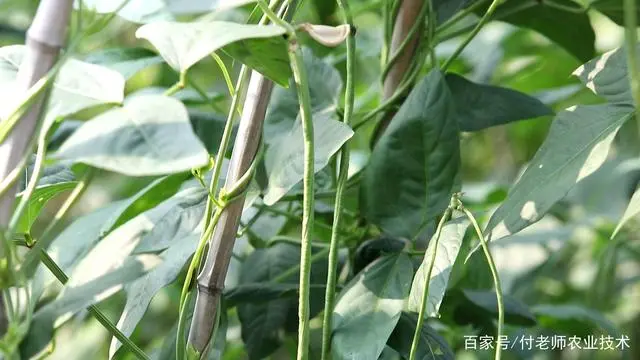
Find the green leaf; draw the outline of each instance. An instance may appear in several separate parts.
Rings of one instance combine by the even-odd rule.
[[[124,289],[127,300],[117,325],[120,330],[127,336],[130,336],[145,313],[152,299],[162,288],[175,281],[185,264],[195,251],[199,240],[199,234],[193,234],[180,239],[174,239],[170,247],[160,254],[161,263],[143,276],[126,285]],[[109,358],[113,358],[121,347],[121,343],[115,338],[112,338],[109,350]]]
[[[231,43],[222,48],[222,51],[234,59],[244,64],[250,68],[262,74],[279,85],[286,86],[292,74],[287,51],[287,42],[283,36],[276,36],[274,37],[255,39],[248,39]]]
[[[290,131],[274,140],[265,152],[265,162],[268,179],[268,185],[264,197],[264,203],[270,206],[274,204],[303,179],[304,159],[304,148],[302,123],[299,118]],[[314,171],[318,174],[328,163],[331,158],[353,134],[353,130],[347,125],[331,118],[331,114],[330,113],[314,114],[313,120],[314,134]]]
[[[210,0],[206,1],[200,0],[111,0],[83,0],[84,6],[100,14],[112,13],[119,9],[122,4],[127,1],[126,5],[121,8],[117,14],[123,18],[132,22],[139,23],[147,23],[165,20],[174,20],[181,15],[190,15],[206,13],[216,10],[228,9],[255,2],[257,0],[229,0],[225,1],[215,0]]]
[[[132,176],[152,176],[183,172],[209,164],[209,155],[192,130],[186,109],[180,101],[169,97],[156,95],[134,97],[125,103],[124,107],[111,110],[98,116],[87,122],[66,140],[57,153],[57,157]]]
[[[287,31],[283,28],[275,25],[249,25],[220,21],[182,23],[174,22],[160,22],[144,25],[136,31],[136,37],[148,40],[159,52],[164,59],[174,70],[183,73],[195,64],[212,53],[226,46],[235,42],[251,39],[255,41],[262,40],[262,42],[233,49],[244,56],[256,56],[255,62],[261,61],[274,54],[282,53],[286,56],[286,42],[281,36]],[[268,41],[273,37],[279,37],[284,41]],[[258,50],[262,51],[256,54],[252,52]]]
[[[429,281],[429,290],[427,298],[426,317],[433,317],[438,315],[439,308],[446,291],[450,274],[457,257],[467,228],[469,224],[465,217],[459,217],[446,223],[443,228],[438,244],[437,251],[435,248],[436,241],[435,236],[431,238],[423,259],[417,271],[412,283],[408,305],[409,310],[419,313],[422,306],[422,298],[426,285],[426,281]],[[427,279],[429,267],[431,266],[432,259],[436,259],[435,260],[431,274],[431,278]]]
[[[494,86],[473,83],[465,78],[452,73],[447,73],[446,79],[456,107],[458,126],[461,131],[478,131],[494,126],[501,125],[520,120],[529,119],[553,114],[552,110],[537,99],[510,89]]]
[[[456,120],[455,108],[443,76],[439,71],[435,70],[417,84],[394,117],[374,148],[368,165],[364,173],[361,190],[362,207],[364,214],[369,221],[379,226],[388,234],[411,239],[417,234],[425,223],[439,214],[448,206],[451,195],[454,191],[460,165],[459,135]]]
[[[496,294],[494,291],[486,291],[462,290],[462,293],[472,306],[466,309],[466,311],[472,313],[476,316],[483,311],[493,318],[497,319],[498,313],[498,308]],[[527,306],[511,296],[503,294],[505,318],[505,322],[511,324],[525,326],[532,326],[536,324],[536,319]]]
[[[531,309],[538,319],[540,326],[559,331],[572,335],[593,335],[593,327],[602,329],[609,335],[614,336],[618,336],[619,332],[615,325],[598,311],[575,304],[541,304],[535,306]]]
[[[68,116],[86,108],[102,104],[119,104],[123,102],[125,80],[118,72],[99,65],[92,64],[74,59],[68,59],[62,67],[55,80],[47,109],[46,129],[56,117]],[[0,85],[7,86],[10,91],[25,53],[25,45],[14,45],[0,48]],[[0,116],[3,116],[8,109],[3,104],[0,108]],[[10,105],[13,101],[3,101],[4,104]],[[8,95],[16,92],[7,92]],[[5,89],[1,92],[5,94]]]
[[[584,85],[596,94],[604,98],[609,102],[618,104],[633,105],[633,97],[631,92],[627,69],[626,48],[622,47],[605,53],[584,64],[575,70],[573,74],[577,76]],[[636,53],[640,54],[640,47],[636,47]]]
[[[138,278],[158,265],[158,256],[146,254],[126,259],[117,267],[105,273],[90,278],[83,276],[81,282],[72,276],[56,300],[41,309],[34,314],[27,338],[20,351],[21,355],[25,358],[30,358],[40,352],[52,338],[54,326],[59,324],[60,319],[67,319],[73,314],[114,294],[120,290],[124,284]]]
[[[234,287],[224,292],[224,295],[227,306],[232,307],[241,303],[262,303],[296,295],[298,292],[299,287],[297,284],[289,283],[246,283]]]
[[[416,355],[416,359],[429,360],[454,360],[455,356],[444,338],[424,321],[420,334]],[[396,326],[388,340],[387,345],[397,351],[403,359],[409,359],[415,329],[417,325],[418,316],[414,313],[403,312]]]
[[[492,216],[485,231],[491,231],[491,239],[495,240],[517,232],[537,221],[578,182],[591,174],[601,166],[606,159],[611,144],[620,126],[633,115],[633,108],[614,105],[600,105],[584,106],[580,105],[560,112],[555,119],[544,142],[529,164],[525,172],[510,191],[507,198]]]
[[[310,49],[303,47],[303,61],[307,74],[310,95],[312,114],[335,112],[343,86],[342,80],[338,71],[331,65],[314,55]],[[279,86],[274,88],[264,122],[264,137],[266,142],[270,144],[293,127],[299,113],[299,106],[296,87],[294,80],[290,78],[287,89]]]
[[[353,273],[358,273],[368,265],[380,257],[388,254],[401,252],[407,244],[406,242],[400,239],[385,237],[379,237],[381,238],[372,239],[365,241],[357,248],[354,259],[353,268]]]
[[[297,309],[297,300],[284,297],[262,303],[246,302],[237,304],[238,316],[240,320],[243,340],[250,359],[262,359],[270,355],[282,345],[282,339],[281,334],[287,321],[290,310]],[[270,292],[282,293],[284,287],[292,285],[297,287],[299,277],[300,247],[292,244],[282,243],[276,243],[273,247],[257,249],[247,257],[241,270],[238,286],[260,283],[271,288]],[[310,306],[311,318],[323,308],[325,287],[316,285],[323,285],[326,281],[327,258],[323,258],[319,261],[313,261],[311,275],[311,302]]]
[[[340,294],[333,314],[332,345],[333,358],[337,360],[342,359],[377,359],[382,352],[389,337],[396,326],[409,293],[411,281],[413,274],[413,268],[410,258],[405,254],[397,254],[380,258],[371,264],[350,281]]]
[[[128,80],[140,71],[146,68],[163,62],[162,58],[156,55],[150,50],[142,48],[112,48],[110,49],[102,50],[89,54],[84,60],[90,63],[101,65],[116,71],[120,73],[124,78]]]
[[[581,61],[587,61],[595,55],[595,33],[592,27],[588,14],[580,4],[571,0],[553,0],[553,2],[563,7],[575,9],[577,11],[569,11],[546,5],[544,1],[530,0],[507,1],[498,7],[492,18],[536,31],[562,47]],[[484,6],[479,7],[475,12],[480,16],[484,15],[490,3],[486,1]]]
[[[433,8],[437,16],[436,20],[438,25],[442,24],[453,16],[461,10],[465,8],[473,3],[478,0],[433,0]]]
[[[614,22],[619,25],[624,27],[624,0],[597,0],[590,3],[590,7],[597,10],[608,17]],[[640,18],[640,1],[636,1],[636,18]]]
[[[77,182],[61,182],[54,184],[46,185],[37,187],[29,199],[28,204],[19,221],[16,232],[21,233],[29,233],[31,228],[31,227],[40,214],[42,210],[50,200],[65,192],[74,188]],[[19,203],[22,197],[22,193],[19,193],[16,198],[15,204]]]
[[[106,220],[99,235],[103,237],[114,229],[141,213],[154,207],[169,197],[177,192],[186,177],[184,173],[163,177],[154,181],[131,197],[122,202],[121,208],[117,210],[113,216]]]
[[[640,189],[636,189],[630,200],[628,205],[622,217],[611,236],[611,239],[613,239],[625,224],[631,219],[636,216],[640,213]]]

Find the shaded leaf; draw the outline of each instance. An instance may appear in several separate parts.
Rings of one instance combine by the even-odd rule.
[[[587,62],[575,70],[573,74],[578,77],[584,85],[596,94],[604,98],[609,102],[618,104],[633,105],[633,97],[631,92],[627,69],[626,48],[622,47],[605,53]],[[640,47],[636,47],[636,53],[639,54]]]
[[[389,337],[396,326],[409,293],[413,270],[411,261],[406,254],[397,254],[380,258],[371,264],[350,281],[340,294],[333,314],[332,345],[333,359],[377,359],[382,352]]]
[[[334,67],[316,56],[307,48],[303,48],[303,61],[307,76],[309,88],[312,113],[314,114],[335,112],[342,89],[343,83],[339,73]],[[294,80],[290,78],[287,89],[279,86],[274,88],[264,122],[264,137],[266,142],[270,144],[283,134],[291,130],[299,114],[299,106],[296,87]]]
[[[429,360],[454,360],[455,356],[444,338],[437,333],[437,332],[424,321],[420,334],[416,355],[416,359]],[[396,326],[386,344],[397,351],[403,359],[409,359],[415,329],[417,325],[418,316],[414,313],[403,312]]]
[[[625,26],[624,21],[624,0],[597,0],[590,3],[590,7],[597,10],[602,13],[608,17],[617,24],[621,26]],[[640,18],[640,1],[636,1],[636,18]]]
[[[613,323],[596,310],[587,308],[576,304],[564,304],[560,305],[554,304],[541,304],[533,307],[531,309],[538,319],[541,326],[561,331],[567,334],[576,335],[576,333],[583,334],[593,334],[593,328],[599,328],[603,330],[608,334],[615,337],[620,333]]]
[[[538,32],[565,49],[581,61],[587,61],[595,55],[595,33],[592,27],[588,14],[580,4],[571,0],[554,0],[555,3],[568,9],[575,9],[575,11],[561,9],[546,5],[544,1],[506,1],[497,8],[492,18],[498,20],[507,22],[517,26],[531,29]],[[490,3],[486,1],[485,5],[479,7],[475,12],[480,16],[484,15]]]
[[[403,240],[387,237],[379,237],[381,238],[372,239],[365,241],[357,248],[355,255],[353,267],[353,272],[357,274],[368,265],[378,258],[388,254],[401,252],[404,248],[406,244]]]
[[[419,313],[422,306],[422,298],[426,286],[426,282],[429,281],[429,291],[427,297],[426,317],[433,317],[438,315],[439,308],[446,291],[450,274],[457,257],[467,228],[469,223],[466,217],[459,217],[446,223],[444,226],[436,249],[436,242],[435,235],[431,239],[422,261],[413,279],[408,304],[408,309],[415,312]],[[429,268],[434,260],[431,277],[427,279]]]
[[[624,106],[608,105],[594,105],[572,107],[559,113],[552,124],[547,137],[521,177],[510,191],[507,198],[492,216],[486,229],[492,233],[490,239],[494,240],[517,232],[537,221],[578,182],[591,174],[601,166],[606,159],[611,144],[620,126],[633,114],[633,109]]]
[[[277,138],[265,152],[265,162],[268,179],[268,185],[264,197],[264,203],[269,206],[274,204],[298,183],[303,180],[304,168],[304,148],[302,122],[298,119],[289,132]],[[314,170],[317,174],[328,164],[330,159],[354,133],[348,125],[331,118],[329,114],[322,114],[314,114],[313,120],[314,134]]]
[[[184,172],[207,165],[209,161],[208,153],[193,132],[185,107],[178,100],[158,95],[135,96],[121,108],[114,109],[100,115],[85,123],[63,144],[56,155],[61,158],[132,176],[150,176]]]
[[[532,326],[536,324],[536,319],[527,306],[518,300],[506,294],[503,293],[505,318],[505,322],[511,324],[525,326]],[[462,293],[466,299],[470,301],[476,307],[466,310],[476,314],[483,311],[487,312],[491,317],[497,319],[498,313],[498,309],[496,293],[493,291],[462,290]]]
[[[142,70],[150,66],[162,63],[162,58],[158,56],[150,50],[142,48],[111,48],[94,52],[88,55],[84,60],[90,63],[101,65],[116,71],[120,73],[125,79],[129,79]]]
[[[388,234],[411,239],[417,234],[424,223],[438,215],[448,206],[451,195],[456,187],[455,183],[460,165],[459,137],[454,106],[443,76],[439,71],[435,70],[417,84],[394,117],[374,148],[362,182],[361,193],[362,208],[365,216],[371,222],[379,226]]]
[[[438,26],[443,23],[449,19],[461,10],[465,8],[469,5],[473,3],[478,0],[433,0],[433,8],[437,16],[436,18]]]
[[[515,121],[534,118],[553,114],[552,110],[537,99],[510,89],[489,85],[477,84],[450,72],[445,77],[456,107],[458,127],[462,131],[476,131],[499,125],[506,124]]]
[[[640,190],[637,189],[632,196],[624,213],[611,236],[611,240],[615,237],[620,230],[627,222],[640,213]]]

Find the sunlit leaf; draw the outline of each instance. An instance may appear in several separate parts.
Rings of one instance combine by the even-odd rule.
[[[632,116],[633,109],[625,106],[609,105],[594,105],[573,107],[559,113],[553,123],[545,141],[529,164],[527,169],[510,191],[507,198],[492,216],[487,227],[493,240],[515,233],[537,221],[578,182],[598,169],[605,161],[611,144],[621,125]]]
[[[633,105],[633,97],[631,92],[627,69],[626,48],[622,47],[605,53],[600,56],[593,59],[576,69],[573,74],[577,76],[582,81],[585,86],[598,95],[604,98],[611,103]],[[636,53],[640,53],[640,47],[636,47]]]
[[[161,175],[188,171],[193,168],[199,168],[208,164],[209,157],[201,142],[194,134],[189,121],[188,114],[183,104],[177,100],[165,96],[150,95],[135,97],[125,103],[124,107],[111,110],[88,121],[67,139],[56,154],[58,158],[70,160],[132,176],[146,176]]]
[[[19,221],[16,232],[21,233],[26,233],[30,232],[31,227],[40,214],[40,213],[49,201],[62,194],[74,188],[77,182],[61,182],[53,184],[40,186],[36,188],[29,199],[28,204]],[[23,193],[20,193],[16,198],[15,204],[20,203]]]
[[[162,58],[156,55],[152,51],[142,48],[113,48],[90,53],[84,60],[90,63],[101,65],[118,72],[126,79],[130,78],[140,71],[150,66],[162,63]]]
[[[419,313],[422,307],[422,300],[427,281],[429,282],[429,289],[427,299],[425,316],[430,317],[437,316],[439,308],[446,291],[450,274],[459,252],[465,232],[469,224],[465,217],[459,217],[445,224],[436,248],[435,234],[431,239],[420,266],[417,271],[412,284],[408,304],[408,309],[417,313]],[[433,260],[433,266],[430,278],[427,279],[428,273]]]
[[[377,359],[382,352],[389,337],[396,326],[402,312],[403,306],[409,294],[413,270],[411,261],[406,254],[395,254],[378,259],[358,274],[340,293],[333,315],[332,344],[333,359]]]

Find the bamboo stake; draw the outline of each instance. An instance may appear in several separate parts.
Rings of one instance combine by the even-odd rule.
[[[244,195],[227,206],[222,213],[212,238],[206,260],[198,279],[197,288],[197,297],[189,335],[189,345],[203,355],[215,325],[219,303],[235,240],[244,203]],[[256,154],[262,134],[262,126],[273,86],[273,83],[254,71],[251,76],[235,142],[224,188],[231,188],[249,168]]]
[[[15,88],[16,93],[26,93],[34,84],[48,73],[54,65],[65,42],[67,29],[72,9],[73,0],[42,0],[39,5],[33,21],[27,33],[26,50],[17,77]],[[6,138],[0,145],[0,179],[4,179],[18,166],[28,150],[31,139],[37,136],[36,131],[40,115],[44,107],[46,94],[40,97]],[[18,188],[15,183],[9,190],[0,197],[0,228],[6,227],[13,211],[13,205]],[[0,298],[0,321],[0,330],[4,335],[6,317],[4,313],[3,299]],[[8,255],[4,250],[4,246],[0,246],[0,259],[4,259]]]
[[[384,79],[382,101],[392,98],[415,61],[415,59],[422,35],[424,24],[419,24],[420,28],[406,44],[405,40],[417,21],[423,21],[422,14],[422,7],[426,5],[424,0],[400,0],[401,2],[395,21],[391,41],[389,54],[391,59],[397,52],[398,55]],[[384,131],[395,113],[392,111],[387,113],[380,123],[376,131],[375,138],[377,139]]]

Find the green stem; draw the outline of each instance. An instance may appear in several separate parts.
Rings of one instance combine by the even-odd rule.
[[[497,7],[506,0],[493,0],[486,12],[467,37],[454,52],[451,56],[445,63],[442,68],[445,72],[453,61],[461,54],[464,49],[473,39],[479,32],[482,28],[489,20],[495,11]]]
[[[476,233],[480,240],[486,259],[491,271],[495,288],[498,306],[498,316],[497,341],[495,355],[495,360],[500,360],[501,358],[502,347],[500,343],[503,331],[504,321],[504,303],[501,285],[496,265],[490,252],[485,238],[475,218],[472,213],[460,204],[459,208],[463,211],[472,224]]]
[[[542,3],[542,4],[551,8],[553,8],[568,12],[580,14],[587,12],[587,8],[570,6],[565,5],[557,3],[551,0],[547,0]]]
[[[433,0],[427,0],[428,14],[428,20],[427,39],[426,44],[427,44],[431,61],[431,66],[434,67],[438,66],[437,58],[435,52],[435,48],[436,44],[434,42],[437,17],[433,5]]]
[[[340,154],[340,163],[336,189],[336,193],[328,263],[327,284],[325,294],[325,302],[322,333],[322,346],[321,359],[325,360],[330,358],[330,354],[333,312],[335,304],[335,296],[337,280],[338,256],[340,237],[339,229],[342,219],[342,205],[347,184],[350,158],[349,140],[342,147]],[[345,99],[345,105],[343,119],[344,124],[349,125],[353,114],[355,85],[354,79],[355,71],[355,38],[351,34],[346,40],[347,53]],[[348,2],[347,0],[337,0],[339,6],[342,10],[345,22],[353,27],[353,21]]]
[[[300,111],[304,142],[303,211],[302,227],[301,266],[299,288],[299,310],[298,347],[297,360],[307,360],[309,337],[309,299],[310,289],[309,285],[311,265],[310,261],[314,214],[314,132],[311,111],[309,88],[301,52],[294,33],[290,35],[290,43],[289,56],[300,104]]]
[[[637,25],[636,4],[635,0],[624,0],[625,35],[628,73],[631,90],[635,106],[637,112],[640,105],[640,86],[639,69],[637,55]]]
[[[187,75],[187,71],[185,70],[180,73],[180,77],[178,81],[172,86],[164,92],[165,97],[166,96],[171,96],[183,89],[184,89],[186,82]]]
[[[87,308],[88,312],[98,320],[114,337],[120,341],[125,348],[135,355],[138,359],[145,360],[151,359],[142,350],[125,335],[94,305],[92,305]],[[67,283],[69,279],[65,273],[48,254],[45,250],[41,250],[39,254],[42,262],[50,271],[63,285]]]
[[[434,237],[435,237],[433,246],[433,250],[426,275],[424,288],[421,300],[421,305],[412,343],[411,347],[409,360],[415,360],[421,332],[424,322],[430,283],[430,281],[435,263],[439,241],[445,223],[451,216],[452,211],[451,208],[447,208],[444,213],[439,222]]]
[[[222,73],[228,89],[230,96],[234,97],[235,93],[235,89],[231,80],[230,75],[223,61],[216,53],[212,53],[211,56],[214,59],[218,65]]]

